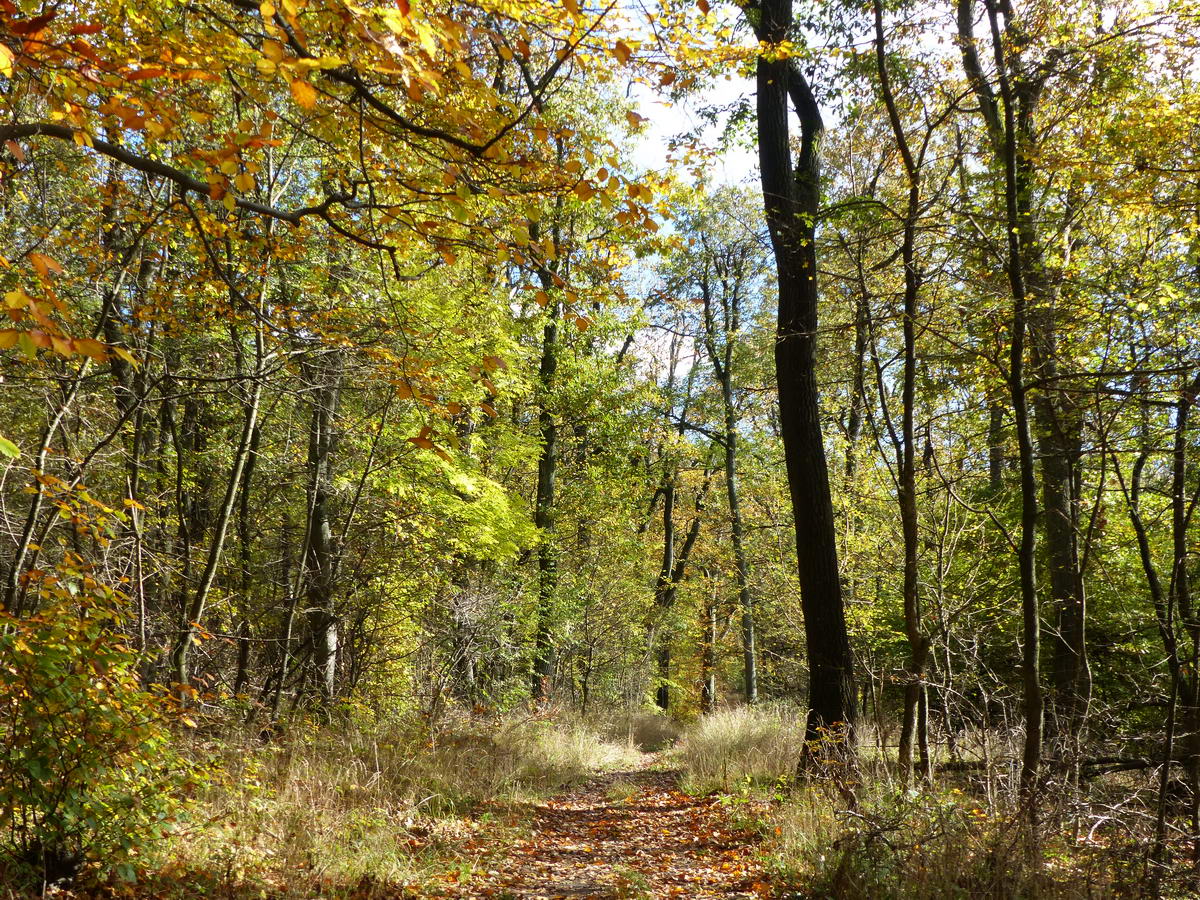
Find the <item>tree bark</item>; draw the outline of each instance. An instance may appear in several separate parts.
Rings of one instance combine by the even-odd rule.
[[[554,669],[554,650],[552,642],[551,623],[558,580],[557,557],[554,534],[554,510],[558,455],[558,427],[550,404],[558,363],[558,321],[561,313],[559,300],[555,299],[547,306],[539,371],[539,429],[541,440],[541,451],[538,460],[534,521],[540,536],[537,554],[538,573],[537,586],[538,591],[531,682],[531,695],[535,701],[543,701],[549,696]],[[551,273],[543,267],[540,271],[542,287],[549,294],[553,286]]]
[[[335,694],[339,647],[339,625],[334,602],[338,556],[331,525],[332,463],[337,440],[334,428],[343,380],[343,360],[341,350],[322,351],[323,357],[313,367],[314,396],[309,432],[308,461],[308,515],[305,558],[305,608],[320,699],[326,708]]]
[[[775,358],[780,408],[780,426],[795,524],[799,576],[809,669],[809,712],[805,736],[814,741],[829,730],[852,742],[857,712],[853,665],[839,575],[835,526],[820,416],[816,370],[818,302],[815,232],[820,196],[820,147],[824,126],[814,94],[799,67],[790,60],[758,56],[756,69],[759,160],[764,205],[775,258],[779,297]],[[791,0],[765,0],[745,7],[759,41],[775,45],[790,37],[794,22]],[[800,153],[794,169],[792,163],[788,103],[790,96],[800,121]]]

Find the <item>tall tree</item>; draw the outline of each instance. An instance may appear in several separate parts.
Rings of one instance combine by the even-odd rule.
[[[746,4],[745,12],[763,48],[756,60],[757,126],[760,173],[765,212],[775,258],[779,299],[775,354],[780,412],[780,425],[793,511],[809,674],[807,737],[816,740],[828,729],[852,740],[857,713],[855,679],[839,573],[836,533],[820,413],[816,357],[819,300],[815,235],[821,195],[821,147],[824,125],[817,99],[797,60],[776,50],[784,41],[797,39],[799,27],[790,0],[762,0]],[[788,100],[793,104],[800,124],[800,149],[793,165]]]

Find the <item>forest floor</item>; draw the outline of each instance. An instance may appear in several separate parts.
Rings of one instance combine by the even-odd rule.
[[[446,897],[539,898],[746,898],[770,896],[771,891],[756,854],[757,834],[736,822],[718,796],[694,796],[680,790],[679,773],[662,768],[657,754],[646,754],[643,765],[635,770],[601,775],[573,790],[533,805],[532,833],[515,845],[502,846],[466,883],[446,888]]]

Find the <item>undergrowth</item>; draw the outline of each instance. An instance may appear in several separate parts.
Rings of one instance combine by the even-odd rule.
[[[864,750],[853,767],[838,763],[802,768],[804,715],[793,707],[725,709],[696,722],[684,734],[674,754],[687,790],[720,793],[739,824],[757,829],[762,835],[761,853],[781,897],[880,900],[924,900],[928,898],[1060,898],[1194,896],[1181,863],[1161,873],[1156,884],[1146,864],[1152,818],[1136,786],[1095,780],[1072,792],[1051,784],[1038,808],[1037,840],[1030,839],[1029,810],[1018,802],[1010,771],[938,773],[932,785],[904,786],[892,762],[875,751]],[[1177,859],[1188,848],[1176,846]]]
[[[224,735],[196,743],[192,753],[209,760],[215,774],[210,784],[193,800],[188,823],[171,844],[156,877],[176,888],[191,886],[197,893],[269,890],[273,896],[311,896],[314,889],[336,893],[337,887],[372,883],[417,886],[437,877],[462,878],[505,832],[522,826],[520,803],[558,792],[595,772],[625,767],[637,753],[630,745],[608,740],[593,727],[567,717],[515,715],[503,718],[449,717],[433,733],[416,719],[360,732],[352,728],[313,730],[302,726],[263,745],[257,735]]]

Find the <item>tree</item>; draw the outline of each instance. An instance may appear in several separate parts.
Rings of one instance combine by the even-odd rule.
[[[758,147],[764,207],[775,258],[779,299],[775,356],[780,408],[780,423],[792,503],[810,675],[808,737],[816,740],[824,730],[843,731],[852,740],[857,708],[852,654],[847,631],[838,564],[836,534],[820,414],[816,365],[818,301],[816,228],[821,194],[820,152],[824,126],[814,92],[796,60],[785,55],[781,45],[794,37],[796,24],[790,0],[766,0],[745,5],[746,13],[763,48],[756,61]],[[794,105],[800,124],[800,151],[793,167],[790,140],[788,101]]]

